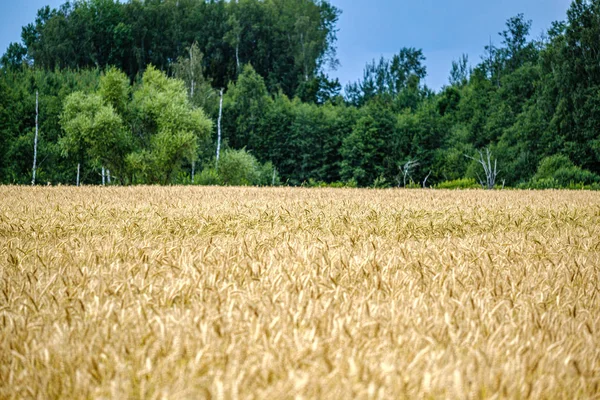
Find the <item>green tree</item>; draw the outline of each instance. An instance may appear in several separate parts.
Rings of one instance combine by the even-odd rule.
[[[103,75],[100,80],[99,89],[98,93],[106,104],[111,105],[116,112],[123,117],[126,117],[128,113],[128,107],[131,100],[130,95],[131,89],[126,75],[121,71],[111,66]]]
[[[179,57],[176,63],[172,67],[175,77],[184,81],[189,93],[189,98],[192,104],[205,110],[211,110],[215,108],[217,96],[216,91],[212,89],[210,83],[205,77],[205,71],[203,63],[204,56],[201,52],[197,42],[195,42],[189,49],[188,54],[184,57]]]
[[[1,57],[0,62],[1,66],[7,69],[20,69],[26,63],[27,49],[19,43],[10,43],[10,44],[5,54]]]
[[[399,161],[396,127],[396,119],[393,113],[379,102],[373,102],[362,111],[363,116],[359,118],[350,135],[345,138],[340,151],[343,158],[341,165],[341,175],[344,180],[354,180],[361,186],[368,186],[381,177],[392,183],[397,173],[397,165]]]
[[[212,129],[212,122],[207,118],[202,109],[195,108],[190,104],[185,86],[183,81],[170,78],[150,65],[143,76],[141,85],[134,91],[133,100],[134,123],[137,145],[137,150],[127,156],[127,162],[134,174],[134,182],[154,183],[167,184],[173,181],[184,164],[193,162],[197,158],[199,142],[208,138]]]
[[[81,92],[75,92],[66,98],[64,105],[64,110],[60,117],[61,124],[65,133],[58,142],[65,156],[73,155],[81,163],[85,157],[90,159],[94,165],[107,167],[116,174],[117,179],[123,182],[125,170],[124,165],[124,158],[130,146],[130,139],[123,125],[123,121],[112,106],[104,101],[100,95],[95,94],[87,95]]]
[[[46,7],[40,9],[34,22],[24,27],[22,34],[23,46],[36,67],[47,69],[62,68],[116,67],[126,72],[132,82],[150,63],[165,72],[180,57],[185,57],[192,43],[197,43],[200,52],[204,54],[205,75],[215,88],[222,88],[237,78],[244,63],[250,63],[264,79],[270,92],[275,93],[282,89],[288,96],[293,96],[301,84],[315,77],[327,67],[336,65],[337,60],[335,56],[336,24],[340,12],[327,1],[302,0],[292,1],[279,0],[201,1],[196,0],[119,2],[114,0],[83,0],[66,3],[57,9]],[[6,61],[17,65],[23,55],[22,49],[15,47],[7,55]]]
[[[272,100],[268,94],[264,80],[254,69],[251,65],[246,65],[235,84],[231,84],[224,99],[224,105],[223,116],[225,137],[232,148],[237,149],[247,148],[251,152],[257,151],[261,154],[268,152],[265,136],[262,132],[261,125]]]
[[[76,169],[72,159],[63,159],[57,138],[63,133],[58,118],[62,110],[63,101],[71,92],[79,90],[87,91],[95,90],[98,84],[99,74],[98,70],[72,71],[47,71],[26,67],[19,69],[0,69],[0,88],[2,92],[0,99],[0,182],[26,183],[31,181],[31,169],[33,157],[33,148],[35,125],[35,92],[39,91],[39,131],[37,180],[41,182],[69,182]],[[92,175],[87,179],[92,180]]]
[[[468,80],[470,73],[468,62],[468,54],[463,54],[458,61],[453,61],[451,70],[450,75],[449,82],[451,86],[465,86],[468,82]]]
[[[389,60],[382,57],[378,63],[374,60],[365,67],[363,79],[346,87],[346,94],[348,102],[357,106],[362,106],[376,97],[381,97],[393,102],[398,110],[409,107],[414,109],[423,98],[427,97],[430,91],[421,83],[426,75],[426,68],[423,64],[425,60],[422,50],[413,48],[402,48],[399,53],[395,55]]]

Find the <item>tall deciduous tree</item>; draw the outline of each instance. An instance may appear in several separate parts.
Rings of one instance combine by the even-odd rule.
[[[194,108],[189,101],[187,92],[183,81],[169,78],[165,74],[150,66],[143,75],[141,86],[133,93],[133,104],[137,149],[127,157],[127,161],[135,176],[135,181],[166,184],[171,182],[182,167],[184,162],[190,163],[194,161],[197,156],[200,141],[208,138],[212,129],[212,122],[207,118],[202,109]]]
[[[200,50],[197,41],[191,46],[190,46],[186,55],[178,58],[177,62],[173,64],[172,68],[176,78],[183,80],[188,90],[190,101],[196,106],[205,109],[212,109],[216,98],[215,90],[212,89],[210,83],[205,77],[204,56]]]
[[[118,178],[123,179],[124,167],[123,159],[129,144],[129,137],[123,125],[123,121],[112,106],[106,103],[99,94],[85,94],[81,92],[76,92],[67,97],[64,104],[64,109],[60,119],[65,134],[61,138],[59,143],[65,155],[73,155],[80,164],[88,157],[99,168],[106,166],[117,174]]]
[[[188,0],[169,1],[139,1],[121,2],[114,0],[86,0],[66,3],[57,9],[46,7],[39,10],[35,21],[24,28],[22,34],[23,47],[12,47],[5,60],[7,64],[18,65],[24,57],[23,48],[37,67],[52,69],[57,68],[116,67],[126,72],[131,81],[151,63],[161,70],[168,70],[173,61],[186,56],[190,47],[195,41],[204,56],[205,75],[215,88],[225,87],[240,74],[244,63],[251,63],[266,82],[271,94],[281,90],[292,97],[300,85],[337,62],[335,54],[336,24],[340,12],[327,1],[303,0],[242,0],[238,2]]]

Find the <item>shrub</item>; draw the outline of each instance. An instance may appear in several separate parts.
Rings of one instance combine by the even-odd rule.
[[[537,171],[531,181],[522,186],[533,189],[568,188],[583,188],[587,186],[600,183],[600,176],[573,164],[569,158],[563,155],[554,155],[543,159],[540,163]]]
[[[559,169],[553,174],[553,178],[559,182],[562,186],[567,186],[573,183],[580,184],[578,183],[589,184],[596,183],[600,181],[600,177],[588,170],[580,169],[582,168],[575,166]]]
[[[600,183],[595,183],[587,184],[581,183],[571,182],[564,184],[553,178],[544,178],[540,179],[533,179],[529,182],[523,183],[518,186],[519,189],[530,189],[537,190],[556,189],[579,190],[600,190]]]
[[[218,174],[221,179],[222,185],[239,186],[258,185],[260,180],[260,167],[256,158],[244,150],[226,150],[223,153],[218,165]]]
[[[537,171],[533,179],[536,180],[553,178],[554,173],[558,170],[562,168],[567,168],[575,166],[568,157],[563,155],[558,154],[542,159],[539,164]]]
[[[338,181],[329,183],[322,181],[317,181],[311,178],[307,181],[303,182],[302,187],[315,188],[357,188],[358,186],[357,182],[354,178],[347,181]]]
[[[391,187],[389,183],[383,175],[380,175],[373,183],[372,187],[378,189],[383,189]]]
[[[214,167],[208,167],[204,168],[200,174],[196,175],[194,184],[197,184],[207,186],[212,186],[221,185],[221,181],[219,175]]]
[[[225,150],[219,160],[218,169],[214,168],[214,161],[211,162],[211,166],[205,168],[195,179],[197,184],[204,185],[250,186],[268,186],[274,184],[279,184],[279,178],[271,162],[263,164],[259,163],[255,157],[243,149],[241,150]]]
[[[445,181],[435,185],[435,189],[470,189],[481,188],[481,185],[476,182],[475,179],[469,178],[465,178],[459,179],[449,181]]]

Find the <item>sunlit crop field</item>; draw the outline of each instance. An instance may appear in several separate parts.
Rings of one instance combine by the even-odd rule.
[[[167,398],[171,399],[388,398],[600,398],[600,195],[590,192],[467,191],[216,188],[40,188],[0,187],[0,398]]]

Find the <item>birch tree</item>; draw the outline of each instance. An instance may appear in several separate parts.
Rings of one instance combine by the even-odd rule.
[[[36,177],[37,161],[37,149],[38,141],[39,111],[39,95],[37,90],[36,92],[36,111],[35,124],[34,149],[33,167],[32,172],[32,186],[36,185],[35,184]]]
[[[216,167],[218,170],[218,165],[220,156],[221,138],[222,132],[221,128],[222,120],[223,98],[223,89],[221,89],[220,92],[220,100],[219,113],[217,130],[218,130],[217,146],[216,155]]]
[[[212,88],[209,81],[205,77],[205,73],[203,64],[204,56],[200,50],[197,42],[195,42],[189,47],[187,57],[180,57],[172,67],[175,77],[183,81],[188,91],[189,98],[192,104],[198,107],[205,109],[211,108],[209,102],[214,98],[215,92]]]
[[[225,42],[227,43],[235,49],[236,71],[237,76],[241,71],[240,51],[241,37],[243,29],[239,20],[235,14],[230,16],[227,23],[229,29],[224,38]]]

